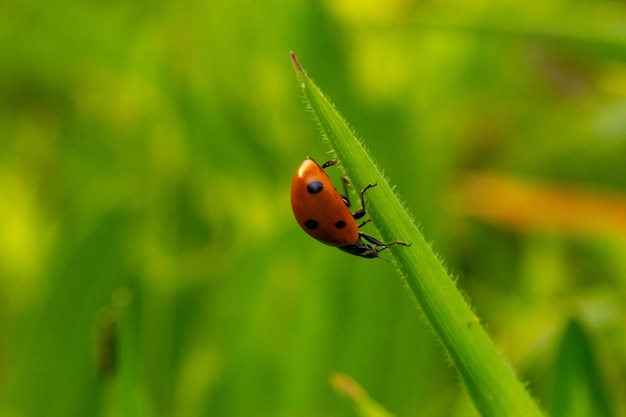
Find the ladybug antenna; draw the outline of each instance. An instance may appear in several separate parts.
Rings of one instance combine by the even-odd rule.
[[[388,263],[391,263],[391,261],[383,257],[379,256],[376,257],[382,260],[383,260]]]

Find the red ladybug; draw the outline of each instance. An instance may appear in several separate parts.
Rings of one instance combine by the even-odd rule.
[[[301,164],[294,177],[291,188],[291,202],[293,211],[297,221],[304,231],[317,240],[325,244],[336,247],[351,254],[367,258],[376,258],[382,250],[394,245],[409,245],[403,242],[396,242],[385,243],[358,230],[371,220],[371,218],[357,225],[356,220],[360,219],[365,216],[364,192],[377,184],[367,184],[360,193],[361,208],[354,213],[349,212],[350,201],[336,190],[324,169],[337,163],[334,161],[329,161],[320,166],[314,159],[309,157]],[[348,181],[344,177],[344,185],[347,194],[347,187]]]

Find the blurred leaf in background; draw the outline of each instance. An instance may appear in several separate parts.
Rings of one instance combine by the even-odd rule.
[[[561,346],[561,336],[573,318],[585,326],[588,343],[596,349],[597,375],[615,416],[626,414],[626,281],[626,243],[609,229],[623,230],[621,210],[573,235],[555,224],[519,228],[476,212],[480,201],[459,198],[470,171],[530,192],[523,210],[542,214],[541,205],[554,203],[535,191],[564,187],[582,198],[599,193],[623,201],[626,189],[626,6],[617,2],[413,2],[409,1],[229,2],[36,2],[29,0],[0,3],[0,413],[13,416],[204,415],[234,416],[355,415],[327,383],[330,373],[344,372],[357,379],[392,415],[467,416],[474,412],[446,359],[390,265],[354,258],[310,240],[298,227],[289,210],[288,188],[294,170],[308,154],[323,161],[328,151],[300,100],[288,53],[294,49],[310,73],[361,136],[451,270],[501,348],[545,408],[554,397],[545,375]],[[104,379],[98,371],[98,344],[109,340],[117,369]],[[582,222],[587,206],[596,216],[603,208],[592,198],[576,206]],[[492,195],[484,203],[506,207]]]
[[[612,408],[608,398],[609,394],[604,382],[593,351],[592,342],[580,324],[575,321],[571,321],[566,328],[555,358],[552,398],[550,406],[551,416],[613,416]]]

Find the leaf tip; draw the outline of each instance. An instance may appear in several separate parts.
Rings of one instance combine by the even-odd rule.
[[[355,401],[360,401],[364,399],[367,395],[363,388],[354,380],[347,375],[339,373],[335,373],[331,375],[331,385],[339,392],[350,398]]]
[[[297,71],[304,73],[304,71],[299,62],[297,57],[293,51],[291,51],[290,54],[292,61]]]

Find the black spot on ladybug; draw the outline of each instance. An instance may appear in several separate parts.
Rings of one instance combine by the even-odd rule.
[[[335,227],[338,229],[343,229],[346,225],[345,221],[341,220],[340,220],[335,223]]]
[[[307,229],[311,230],[316,229],[319,225],[320,224],[316,221],[317,220],[309,219],[305,221],[304,224],[307,228]]]
[[[307,190],[309,194],[316,194],[322,191],[324,187],[322,182],[318,181],[312,181],[307,184]]]

